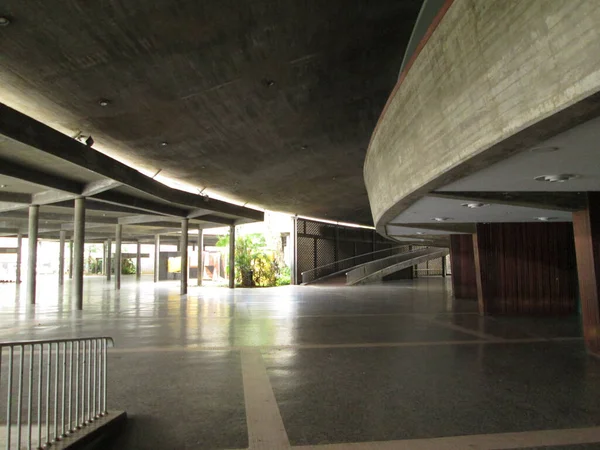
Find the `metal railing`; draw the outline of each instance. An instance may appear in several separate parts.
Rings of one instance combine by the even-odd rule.
[[[7,450],[14,448],[42,449],[48,447],[107,414],[107,347],[115,345],[112,337],[89,337],[84,338],[29,341],[0,342],[0,386],[6,389],[5,428],[5,446]]]
[[[372,252],[366,253],[343,259],[308,270],[301,273],[302,277],[302,283],[306,283],[314,281],[318,279],[335,273],[341,271],[387,256],[403,253],[410,250],[408,245],[402,245]]]

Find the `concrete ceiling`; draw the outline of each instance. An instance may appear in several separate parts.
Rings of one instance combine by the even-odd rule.
[[[554,221],[571,221],[572,211],[580,207],[584,191],[600,191],[600,118],[595,118],[544,141],[534,147],[453,182],[415,202],[387,225],[387,234],[398,240],[416,236],[435,237],[439,235],[464,232],[473,233],[472,224],[484,222],[534,222],[539,217],[547,217]],[[535,180],[537,176],[569,174],[575,177],[565,182],[544,182]],[[487,205],[479,208],[467,208],[464,203],[480,202]],[[442,222],[434,221],[435,217],[448,219]]]
[[[338,220],[372,223],[371,214],[361,173],[368,140],[384,104],[396,81],[404,51],[423,0],[317,0],[301,1],[279,0],[141,0],[82,3],[64,0],[4,0],[0,8],[0,14],[11,18],[10,26],[1,28],[2,52],[0,63],[0,95],[4,103],[65,133],[92,135],[98,149],[141,170],[162,175],[239,200],[271,209]],[[99,106],[100,99],[108,99],[108,106]]]

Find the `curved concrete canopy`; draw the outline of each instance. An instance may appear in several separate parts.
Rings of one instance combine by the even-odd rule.
[[[573,185],[572,191],[600,189],[600,155],[597,151],[583,155],[590,139],[590,125],[583,124],[600,114],[600,4],[581,0],[558,2],[533,0],[524,2],[449,1],[421,48],[401,77],[381,116],[371,141],[364,168],[364,174],[375,224],[380,233],[392,237],[390,230],[399,231],[398,227],[418,229],[425,234],[429,228],[457,233],[455,225],[500,220],[507,213],[517,221],[530,220],[540,214],[568,220],[568,213],[550,213],[556,209],[551,201],[541,201],[537,191],[556,191],[532,180],[527,182],[519,178],[527,171],[518,160],[520,152],[542,146],[558,133],[571,131],[573,155],[564,148],[554,156],[556,164],[539,164],[546,170],[568,171],[568,166],[587,163],[585,177]],[[521,195],[514,208],[532,207],[530,211],[498,208],[482,208],[470,214],[460,205],[470,197],[444,191],[495,191],[494,185],[503,185],[502,191],[532,192],[534,199]],[[476,173],[500,161],[507,161],[507,165],[492,178]],[[461,201],[422,198],[433,191],[456,195]],[[450,214],[442,224],[433,220],[437,217]],[[494,192],[488,192],[488,203],[494,204]],[[509,163],[511,155],[517,155],[516,166]],[[569,190],[566,182],[559,190]],[[465,181],[473,177],[480,183]]]
[[[333,219],[370,223],[370,218],[361,169],[370,134],[393,85],[422,0],[312,0],[308,1],[270,0],[235,1],[221,0],[120,1],[79,3],[60,0],[3,0],[0,15],[11,18],[11,26],[1,27],[0,95],[2,102],[69,135],[90,133],[96,142],[94,147],[151,175],[157,172],[182,182],[217,192],[230,198],[271,209]],[[99,106],[102,99],[108,100],[107,106]]]

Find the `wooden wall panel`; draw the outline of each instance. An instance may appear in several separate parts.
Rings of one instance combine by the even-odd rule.
[[[473,246],[473,235],[467,234],[455,234],[450,236],[450,255],[453,292],[456,298],[477,299],[477,292],[474,251]]]
[[[586,344],[589,350],[594,353],[600,354],[600,244],[600,193],[591,191],[588,195],[588,205],[586,210],[575,212],[573,216],[573,222],[577,260],[582,319]]]
[[[577,298],[578,294],[576,262],[572,223],[494,223],[477,225],[477,234],[474,239],[479,304],[481,313],[500,314],[562,315],[574,313],[577,309]]]

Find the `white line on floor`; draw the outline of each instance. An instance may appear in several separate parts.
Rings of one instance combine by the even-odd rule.
[[[265,367],[263,359],[259,349],[255,348],[246,348],[241,351],[241,360],[247,425],[248,429],[249,449],[254,450],[274,450],[290,448],[288,437],[282,419]]]
[[[517,449],[530,447],[568,445],[595,443],[600,442],[600,427],[590,427],[592,428],[548,430],[508,433],[449,437],[424,439],[419,439],[373,442],[304,446],[291,447],[296,450],[405,450],[484,450]]]

